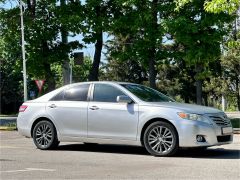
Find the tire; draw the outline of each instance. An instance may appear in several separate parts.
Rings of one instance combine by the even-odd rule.
[[[175,154],[179,148],[178,140],[178,136],[176,131],[174,127],[170,124],[166,122],[157,121],[149,125],[146,130],[145,130],[143,139],[144,145],[146,149],[151,155],[158,156],[171,156]]]
[[[53,149],[57,147],[59,143],[57,136],[56,130],[53,124],[50,122],[46,120],[45,120],[38,122],[35,126],[33,130],[33,139],[34,143],[38,149],[44,150]]]

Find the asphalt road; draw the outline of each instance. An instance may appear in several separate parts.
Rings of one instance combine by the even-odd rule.
[[[180,151],[175,157],[166,157],[168,158],[150,156],[143,147],[125,146],[99,145],[90,145],[67,143],[61,143],[57,150],[47,151],[43,151],[36,149],[31,139],[22,137],[16,132],[0,131],[0,163],[1,167],[0,172],[0,180],[11,179],[97,179],[199,179],[203,180],[208,179],[240,179],[240,135],[234,135],[234,144],[212,147],[203,152],[199,151],[185,150]]]

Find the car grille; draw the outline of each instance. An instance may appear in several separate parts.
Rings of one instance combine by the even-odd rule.
[[[223,127],[231,126],[231,122],[230,121],[225,114],[214,114],[214,115],[213,114],[209,115],[209,116],[216,125]]]
[[[219,142],[227,142],[231,140],[231,136],[229,135],[225,135],[227,136],[217,136],[218,143]]]

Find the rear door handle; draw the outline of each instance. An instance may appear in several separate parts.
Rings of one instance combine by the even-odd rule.
[[[100,108],[96,106],[92,106],[88,109],[94,110],[98,110]]]
[[[54,104],[49,105],[48,107],[52,108],[56,108],[57,106]]]

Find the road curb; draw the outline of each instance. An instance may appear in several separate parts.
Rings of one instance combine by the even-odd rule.
[[[233,128],[233,133],[236,134],[240,134],[240,128]]]
[[[6,126],[0,126],[0,131],[16,131],[17,130],[16,127]]]

